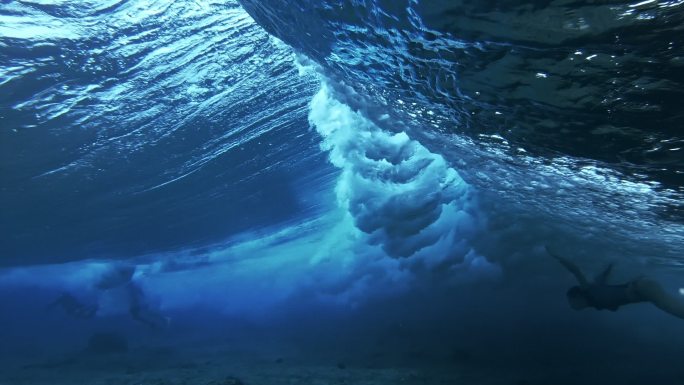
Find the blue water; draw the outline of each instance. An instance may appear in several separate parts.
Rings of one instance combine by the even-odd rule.
[[[574,277],[546,252],[546,246],[580,266],[590,277],[612,262],[614,284],[645,275],[658,281],[673,298],[683,301],[682,250],[684,243],[684,118],[679,107],[684,99],[684,3],[677,1],[609,2],[506,2],[387,0],[61,1],[1,1],[0,7],[0,384],[292,384],[344,383],[359,384],[679,384],[684,382],[679,360],[684,322],[649,304],[628,305],[616,312],[571,309],[564,296]]]

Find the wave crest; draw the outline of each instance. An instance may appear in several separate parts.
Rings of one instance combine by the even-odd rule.
[[[452,245],[469,236],[478,226],[479,213],[472,189],[441,155],[432,153],[404,132],[388,133],[363,116],[335,98],[327,85],[323,85],[311,101],[309,121],[324,138],[322,148],[330,153],[330,161],[343,171],[335,188],[339,205],[347,210],[352,217],[357,228],[370,236],[371,243],[379,244],[388,255],[394,257],[408,257],[422,250],[444,243]]]

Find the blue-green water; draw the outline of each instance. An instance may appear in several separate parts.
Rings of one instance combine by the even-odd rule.
[[[287,383],[414,384],[680,384],[684,378],[678,362],[684,322],[647,303],[626,306],[618,311],[572,310],[564,296],[574,277],[546,252],[545,245],[580,266],[589,277],[614,262],[612,284],[647,276],[657,280],[674,300],[681,300],[684,172],[681,105],[684,61],[682,3],[675,1],[614,2],[336,1],[127,1],[4,1],[0,7],[0,384],[72,383],[105,384],[283,384]]]

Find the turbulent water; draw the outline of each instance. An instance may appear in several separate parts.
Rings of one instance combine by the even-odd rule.
[[[218,374],[239,376],[245,384],[341,381],[350,383],[595,384],[677,384],[684,380],[675,355],[682,343],[682,321],[646,305],[634,305],[618,312],[572,311],[563,298],[574,277],[546,253],[545,246],[580,265],[590,277],[612,261],[615,284],[643,275],[656,278],[675,299],[681,299],[684,229],[684,5],[683,1],[525,2],[383,0],[63,1],[34,0],[0,2],[0,357],[7,363],[0,384],[47,383],[53,370],[71,370],[62,383],[80,383],[81,377],[116,383],[183,383],[210,384]],[[116,358],[111,365],[98,361],[100,350],[115,349]]]
[[[629,227],[627,233],[639,232],[642,237],[661,231],[673,234],[672,247],[681,244],[681,206],[684,178],[681,129],[684,117],[680,112],[683,56],[681,31],[683,16],[679,2],[656,2],[595,4],[557,1],[537,3],[502,2],[368,1],[309,2],[245,1],[245,6],[264,27],[322,66],[325,77],[352,90],[340,90],[347,102],[366,111],[371,120],[387,114],[392,118],[381,124],[388,130],[405,130],[450,159],[478,188],[511,198],[509,204],[550,211],[575,222],[591,218],[584,226]]]

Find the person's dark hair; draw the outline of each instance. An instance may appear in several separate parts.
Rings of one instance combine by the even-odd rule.
[[[582,289],[578,286],[573,286],[568,290],[566,294],[568,298],[584,298],[584,293]]]
[[[567,291],[566,295],[569,303],[570,303],[571,307],[577,310],[580,310],[589,306],[589,303],[587,299],[585,291],[579,286],[573,286]]]

